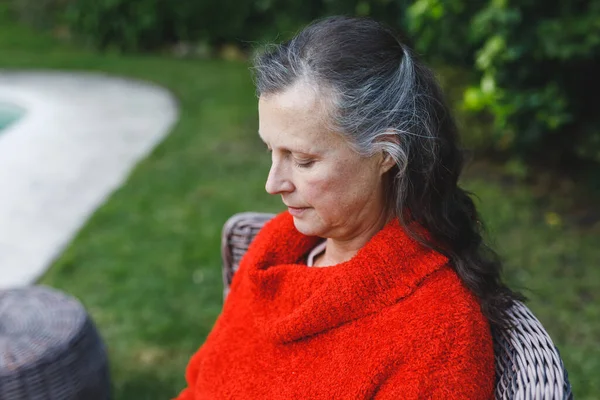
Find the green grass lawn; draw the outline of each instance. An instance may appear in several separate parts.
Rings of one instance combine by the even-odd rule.
[[[180,60],[156,56],[101,55],[57,43],[54,39],[5,23],[0,23],[0,68],[21,69],[49,69],[94,71],[154,82],[171,90],[178,99],[181,110],[180,121],[166,140],[145,160],[139,164],[127,182],[93,216],[41,281],[79,297],[92,315],[109,347],[116,400],[165,399],[176,394],[184,385],[184,369],[190,356],[204,340],[221,309],[220,231],[225,220],[234,213],[248,210],[281,211],[280,201],[264,193],[264,182],[270,160],[257,136],[256,101],[247,65],[233,62]],[[487,223],[495,246],[505,258],[507,279],[517,288],[524,288],[532,309],[548,330],[561,351],[578,399],[594,399],[600,392],[600,381],[596,378],[600,367],[600,234],[583,233],[566,226],[548,224],[528,188],[517,184],[507,188],[489,179],[473,178],[463,184],[478,195],[483,216]]]

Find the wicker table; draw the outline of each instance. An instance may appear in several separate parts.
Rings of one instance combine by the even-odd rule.
[[[33,286],[15,289],[0,290],[0,400],[106,400],[110,398],[110,387],[107,356],[104,345],[91,319],[81,304],[75,299],[51,288],[40,286]]]

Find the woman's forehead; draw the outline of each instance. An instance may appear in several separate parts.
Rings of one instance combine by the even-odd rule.
[[[313,121],[318,118],[326,115],[323,98],[315,88],[305,83],[300,82],[293,85],[281,92],[261,96],[259,99],[259,116],[266,112],[270,114],[275,113],[282,116],[287,114],[287,118],[294,117],[298,119],[306,119]]]
[[[323,102],[311,88],[294,86],[289,89],[280,93],[263,96],[259,99],[259,134],[266,143],[281,141],[304,142],[327,142],[333,139],[331,132],[328,132],[328,114]]]

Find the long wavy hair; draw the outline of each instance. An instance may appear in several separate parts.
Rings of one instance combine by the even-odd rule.
[[[501,280],[501,262],[496,253],[485,244],[482,238],[483,227],[474,203],[467,192],[457,185],[464,163],[464,155],[459,147],[458,130],[435,76],[393,30],[371,19],[337,16],[315,21],[286,43],[273,46],[257,56],[253,67],[258,96],[280,93],[301,79],[312,85],[330,102],[330,121],[333,129],[340,133],[360,155],[368,157],[382,151],[394,158],[396,165],[390,172],[386,192],[386,204],[411,236],[426,246],[446,255],[463,283],[478,297],[483,312],[492,326],[503,329],[511,326],[507,311],[516,299],[523,300],[522,296],[510,290]],[[429,233],[426,237],[410,226],[415,222]]]

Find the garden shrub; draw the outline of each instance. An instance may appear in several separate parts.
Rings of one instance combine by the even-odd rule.
[[[115,47],[126,50],[147,50],[182,41],[201,41],[211,43],[235,42],[245,45],[268,40],[282,40],[290,37],[301,27],[314,19],[332,14],[369,15],[398,27],[403,23],[404,11],[410,0],[180,0],[176,1],[162,0],[51,0],[68,2],[66,9],[67,21],[74,32],[86,38],[97,48]],[[18,0],[25,2],[34,0]]]
[[[58,15],[64,8],[68,0],[9,0],[8,4],[11,12],[19,21],[33,27],[44,29],[51,27],[56,22]]]
[[[414,46],[416,51],[426,56],[429,60],[449,64],[461,65],[471,67],[477,44],[471,40],[471,28],[469,22],[474,15],[486,6],[484,1],[459,0],[414,0],[407,9],[404,21],[401,22],[407,29],[415,40]]]
[[[67,20],[72,31],[88,40],[94,46],[101,49],[112,47],[124,50],[153,50],[164,45],[187,41],[195,41],[201,39],[208,39],[212,41],[227,40],[236,35],[240,38],[254,2],[250,0],[180,0],[176,1],[160,0],[71,0],[65,11]]]
[[[479,82],[465,92],[463,107],[473,112],[489,112],[493,117],[496,149],[527,156],[542,156],[558,165],[578,158],[600,162],[600,114],[596,112],[595,98],[600,88],[600,78],[596,73],[600,58],[600,2],[577,0],[489,0],[474,8],[468,1],[417,0],[412,6],[409,13],[411,33],[417,38],[417,47],[448,62],[454,62],[471,59],[479,78]]]
[[[113,0],[70,0],[66,13],[70,28],[77,34],[85,38],[94,46],[101,49],[111,47],[126,50],[153,50],[162,46],[183,42],[204,42],[212,45],[221,43],[234,42],[244,45],[262,38],[266,35],[294,29],[319,15],[319,10],[313,8],[315,1],[251,0]]]
[[[595,97],[600,87],[600,80],[596,72],[600,55],[600,1],[577,0],[228,0],[56,0],[68,3],[66,16],[72,31],[86,37],[98,48],[116,47],[127,50],[149,50],[180,42],[201,42],[211,45],[234,42],[250,48],[263,42],[284,40],[292,36],[301,26],[318,17],[334,14],[368,15],[385,22],[400,30],[408,30],[418,52],[435,63],[466,67],[476,72],[476,83],[464,93],[462,107],[474,114],[486,113],[491,116],[494,128],[493,143],[496,149],[526,156],[542,154],[558,162],[576,157],[600,161],[600,114],[595,112]]]
[[[567,161],[576,157],[600,161],[600,116],[596,111],[596,98],[600,85],[600,76],[596,74],[600,55],[600,2],[575,0],[567,1],[552,0],[543,2],[521,1],[510,5],[506,2],[494,1],[473,20],[473,34],[476,40],[485,40],[478,53],[475,64],[481,75],[480,85],[466,93],[466,105],[473,110],[484,108],[490,110],[494,114],[496,131],[503,146],[528,154],[538,154],[553,158],[556,162]]]

